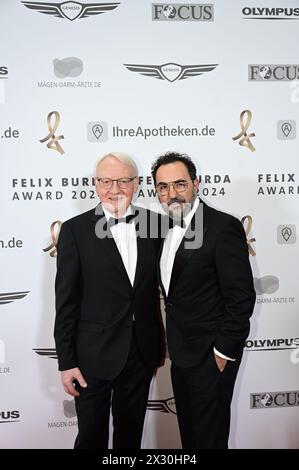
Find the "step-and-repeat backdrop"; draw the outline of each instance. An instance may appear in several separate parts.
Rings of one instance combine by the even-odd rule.
[[[145,0],[123,0],[119,2],[35,1],[2,0],[0,4],[0,134],[1,166],[0,177],[1,211],[0,251],[1,255],[0,316],[0,448],[71,448],[77,431],[74,403],[61,387],[53,337],[54,312],[55,245],[61,222],[95,206],[97,201],[92,178],[95,160],[109,151],[127,152],[136,160],[141,175],[136,203],[149,207],[157,203],[150,172],[151,163],[161,153],[172,149],[189,154],[196,163],[201,182],[200,194],[213,206],[233,214],[242,220],[246,231],[257,296],[256,305],[232,404],[231,448],[299,448],[299,402],[298,241],[299,162],[298,157],[299,64],[297,49],[299,37],[299,0],[215,0],[211,3],[188,2],[170,3]],[[143,448],[180,448],[180,442],[169,372],[170,362],[167,358],[151,386],[143,438]]]

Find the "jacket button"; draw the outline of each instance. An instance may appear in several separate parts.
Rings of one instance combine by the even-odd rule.
[[[172,303],[168,302],[166,303],[166,307],[170,308],[174,305]]]

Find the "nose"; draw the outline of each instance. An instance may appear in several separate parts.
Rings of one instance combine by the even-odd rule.
[[[172,183],[170,183],[169,186],[169,195],[170,199],[171,199],[177,196],[176,190],[175,189],[175,185]]]
[[[113,194],[119,194],[119,187],[117,181],[113,181],[112,184],[111,188],[110,188],[109,192]]]

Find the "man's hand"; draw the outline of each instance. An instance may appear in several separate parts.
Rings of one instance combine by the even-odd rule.
[[[87,384],[79,368],[75,368],[67,370],[61,372],[61,381],[63,385],[65,392],[71,395],[72,396],[76,397],[80,395],[78,391],[75,388],[73,382],[75,380],[77,380],[81,386],[82,387],[87,387]]]
[[[221,373],[224,369],[226,365],[227,361],[227,360],[222,358],[214,353],[215,360],[218,367]]]

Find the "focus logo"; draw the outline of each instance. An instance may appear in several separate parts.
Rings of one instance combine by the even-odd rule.
[[[272,392],[256,393],[250,394],[250,408],[252,409],[289,407],[294,406],[299,406],[299,391],[282,391],[278,392]]]
[[[13,422],[19,422],[21,421],[17,418],[20,418],[20,412],[16,410],[12,410],[14,411],[0,411],[0,424],[4,423]]]

